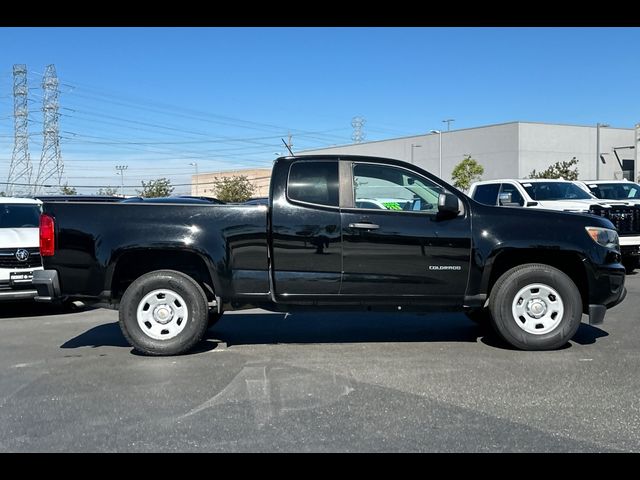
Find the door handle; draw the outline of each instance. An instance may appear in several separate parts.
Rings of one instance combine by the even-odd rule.
[[[370,223],[352,223],[348,224],[349,228],[366,229],[376,229],[380,228],[380,226],[376,224]]]

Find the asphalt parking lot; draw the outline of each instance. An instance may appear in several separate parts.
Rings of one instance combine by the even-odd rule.
[[[459,314],[274,314],[259,310],[227,313],[192,354],[179,357],[155,358],[135,354],[122,337],[117,322],[117,312],[103,309],[86,309],[70,313],[52,309],[49,305],[2,304],[0,313],[0,451],[107,452],[145,451],[170,452],[318,451],[539,452],[579,452],[640,451],[640,312],[640,274],[627,276],[628,299],[608,313],[605,324],[596,328],[583,323],[573,340],[566,348],[551,352],[523,352],[512,350]]]

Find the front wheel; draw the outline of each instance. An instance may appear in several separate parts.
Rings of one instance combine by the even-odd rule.
[[[491,293],[490,305],[493,326],[499,335],[512,345],[523,350],[549,350],[556,349],[566,344],[576,332],[581,321],[582,311],[582,301],[580,293],[572,279],[556,268],[542,264],[526,264],[508,270],[498,279]]]
[[[205,293],[196,281],[181,272],[170,270],[159,270],[142,275],[129,286],[122,297],[119,312],[119,323],[125,337],[136,350],[151,355],[174,355],[185,353],[201,340],[208,326],[208,306]]]

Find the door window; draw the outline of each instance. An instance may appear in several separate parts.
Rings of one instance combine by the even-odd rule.
[[[473,196],[473,199],[480,203],[487,205],[495,206],[497,202],[498,193],[500,188],[500,184],[496,183],[497,184],[485,184],[476,186]]]
[[[434,214],[438,212],[438,202],[439,194],[443,192],[443,188],[427,179],[402,168],[375,164],[354,164],[353,171],[354,204],[356,208],[413,212]]]
[[[502,204],[505,206],[524,206],[524,199],[520,193],[515,185],[506,183],[503,183],[501,189],[500,194],[507,193],[511,194],[511,202],[507,204],[507,203]]]

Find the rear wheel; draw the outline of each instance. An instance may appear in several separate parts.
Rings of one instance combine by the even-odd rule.
[[[122,297],[119,312],[119,322],[124,336],[136,350],[151,355],[174,355],[185,353],[201,340],[208,326],[208,307],[206,297],[202,289],[194,279],[180,272],[169,270],[158,270],[141,276],[129,286]]]
[[[582,301],[580,293],[572,279],[556,268],[542,264],[526,264],[511,269],[503,274],[496,283],[491,293],[490,305],[493,326],[499,335],[510,344],[522,350],[549,350],[556,349],[564,345],[573,337],[579,326],[582,314]]]

